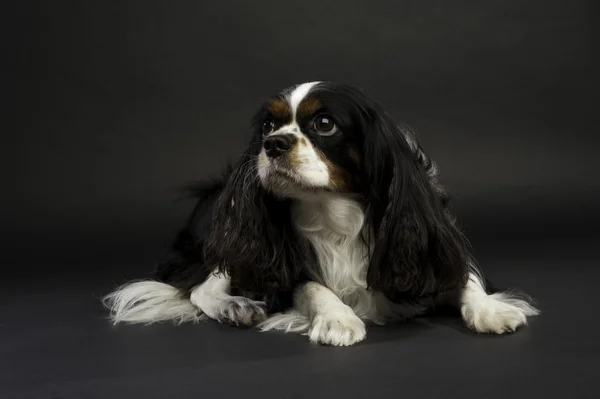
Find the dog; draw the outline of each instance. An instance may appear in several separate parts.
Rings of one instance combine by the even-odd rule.
[[[196,322],[207,318],[235,325],[306,334],[311,342],[336,346],[350,346],[366,339],[366,323],[383,324],[412,318],[442,304],[458,308],[467,327],[477,333],[504,334],[527,324],[529,317],[540,314],[530,297],[492,289],[473,256],[470,246],[450,210],[450,198],[439,179],[437,166],[424,151],[411,128],[398,123],[376,102],[354,86],[331,82],[309,82],[286,88],[266,100],[253,119],[253,133],[244,154],[226,170],[222,178],[195,186],[198,202],[185,227],[181,230],[166,260],[159,264],[152,279],[126,283],[104,298],[113,323]]]

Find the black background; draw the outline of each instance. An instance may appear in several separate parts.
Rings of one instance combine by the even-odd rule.
[[[598,2],[573,0],[379,1],[338,0],[313,2],[95,1],[18,2],[3,7],[4,91],[8,98],[2,128],[0,229],[4,272],[0,306],[3,313],[0,387],[16,397],[239,397],[241,391],[257,397],[331,397],[476,395],[480,397],[532,396],[593,397],[593,371],[599,356],[596,288],[600,187],[598,175],[599,77]],[[538,299],[545,315],[533,320],[531,327],[509,337],[487,338],[466,333],[459,320],[441,317],[373,330],[365,344],[343,350],[310,346],[303,337],[242,331],[214,325],[110,328],[96,298],[127,279],[145,277],[194,204],[182,198],[181,186],[218,173],[226,160],[240,154],[249,135],[249,118],[264,98],[288,85],[315,80],[335,80],[358,85],[383,104],[397,119],[418,129],[423,146],[441,166],[442,180],[454,196],[454,206],[488,276],[504,285],[521,287]]]

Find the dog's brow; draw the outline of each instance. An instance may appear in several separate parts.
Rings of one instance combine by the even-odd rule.
[[[283,119],[287,120],[291,118],[292,111],[290,106],[288,102],[283,98],[277,98],[269,101],[267,105],[268,111],[275,117],[279,119]]]
[[[297,115],[297,119],[300,119],[304,117],[309,117],[315,114],[322,107],[322,103],[319,99],[315,98],[305,98],[300,104],[298,108]]]

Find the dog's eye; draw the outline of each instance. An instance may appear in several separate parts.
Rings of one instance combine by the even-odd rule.
[[[270,133],[274,130],[275,126],[275,124],[273,120],[269,119],[265,121],[264,121],[262,125],[261,130],[263,135],[266,135]]]
[[[337,132],[337,127],[331,117],[327,115],[321,115],[316,118],[314,122],[314,128],[317,133],[324,136],[328,136],[332,135]]]

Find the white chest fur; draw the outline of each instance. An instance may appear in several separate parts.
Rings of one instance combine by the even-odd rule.
[[[381,324],[391,320],[406,319],[424,311],[426,307],[416,303],[392,303],[381,293],[367,289],[366,277],[369,264],[369,246],[363,238],[365,215],[359,203],[346,197],[331,195],[305,201],[297,201],[293,214],[296,227],[313,245],[319,262],[321,283],[333,292],[342,302],[351,307],[355,314],[362,319]]]
[[[313,244],[319,263],[322,283],[339,297],[344,303],[353,308],[359,317],[370,318],[373,309],[372,296],[367,290],[366,276],[367,272],[369,249],[362,236],[365,215],[360,204],[351,199],[340,196],[324,196],[318,200],[298,201],[294,209],[294,221],[298,230]]]

